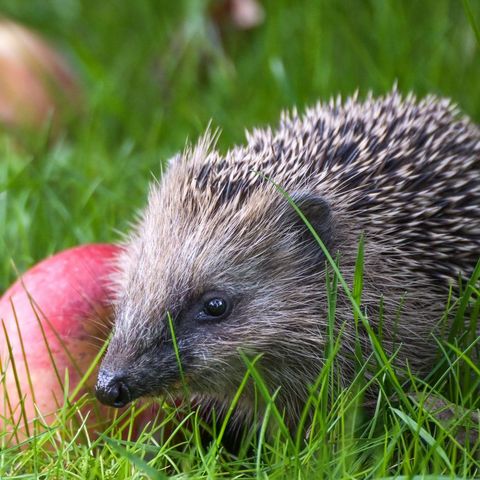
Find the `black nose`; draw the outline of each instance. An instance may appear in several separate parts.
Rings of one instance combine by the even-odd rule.
[[[125,382],[124,375],[101,370],[99,373],[95,390],[96,396],[99,401],[104,404],[118,408],[124,407],[131,401],[131,397],[129,389]]]

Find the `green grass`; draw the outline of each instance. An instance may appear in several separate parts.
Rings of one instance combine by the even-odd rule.
[[[22,272],[49,254],[80,243],[116,241],[144,202],[149,182],[169,157],[202,134],[210,120],[221,129],[220,150],[243,140],[244,128],[276,121],[281,109],[295,105],[302,107],[329,95],[388,91],[396,80],[401,91],[413,90],[419,95],[431,92],[450,97],[475,120],[480,121],[480,63],[479,46],[480,4],[475,0],[370,1],[340,0],[265,1],[266,22],[249,32],[226,28],[220,36],[213,27],[206,1],[174,1],[109,2],[70,0],[0,0],[0,12],[36,28],[58,44],[75,66],[85,86],[85,112],[56,144],[47,142],[41,134],[18,145],[6,132],[0,138],[0,294],[16,278],[16,269]],[[268,423],[259,426],[260,435],[248,438],[237,457],[223,450],[218,442],[203,446],[199,416],[188,408],[165,406],[165,420],[146,430],[135,443],[128,440],[129,423],[116,422],[97,440],[78,424],[78,407],[67,404],[59,411],[57,425],[21,447],[4,447],[0,453],[0,478],[151,478],[291,478],[479,478],[478,439],[458,442],[465,429],[478,432],[477,401],[480,373],[472,350],[462,356],[472,337],[459,341],[452,335],[449,342],[438,342],[441,360],[427,382],[412,378],[407,390],[400,374],[390,367],[376,342],[377,381],[381,386],[374,416],[358,408],[364,383],[360,380],[344,391],[334,384],[336,339],[331,338],[329,360],[311,395],[311,409],[315,412],[312,426],[291,439],[271,401]],[[473,283],[465,287],[462,300],[447,307],[455,313],[456,332],[478,319],[478,291]],[[342,288],[340,276],[330,275],[330,321],[334,320],[336,289]],[[361,295],[362,262],[358,263],[352,296],[357,303]],[[434,412],[436,406],[457,410],[448,420]],[[263,393],[261,378],[251,363],[247,370]],[[356,321],[366,323],[362,311],[353,305]],[[175,425],[180,434],[170,435]]]

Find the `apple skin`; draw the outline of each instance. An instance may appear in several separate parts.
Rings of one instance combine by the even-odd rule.
[[[120,251],[119,247],[106,244],[90,244],[69,249],[44,260],[21,276],[5,293],[0,300],[0,348],[1,370],[5,372],[4,380],[0,375],[0,431],[12,431],[12,425],[18,424],[19,428],[15,435],[17,441],[32,434],[32,421],[41,414],[42,423],[50,424],[54,421],[56,409],[64,404],[64,387],[65,375],[68,368],[69,389],[71,393],[97,354],[111,330],[111,313],[110,304],[111,294],[109,277],[114,269],[114,260]],[[94,430],[99,429],[101,421],[105,422],[113,417],[113,409],[97,405],[93,402],[87,405],[91,411],[88,425],[95,425]],[[78,396],[92,389],[97,375],[92,374]],[[22,397],[24,402],[24,415],[19,407]],[[15,369],[18,377],[18,386],[14,373]]]
[[[10,129],[24,131],[31,133],[51,122],[52,133],[55,136],[69,120],[79,115],[83,101],[83,94],[79,80],[63,56],[41,36],[26,27],[7,19],[0,19],[0,123]]]

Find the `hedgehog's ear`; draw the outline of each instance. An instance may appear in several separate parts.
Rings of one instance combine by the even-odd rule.
[[[290,197],[311,225],[317,234],[328,249],[332,246],[334,234],[333,229],[333,219],[330,205],[324,197],[311,193],[297,192]],[[310,240],[318,245],[312,233],[305,222],[293,207],[291,213],[294,223],[302,230],[302,236],[306,241]]]

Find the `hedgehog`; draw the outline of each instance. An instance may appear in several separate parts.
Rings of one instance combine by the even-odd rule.
[[[232,401],[246,373],[246,358],[255,359],[264,383],[291,424],[295,423],[325,362],[328,343],[327,252],[336,258],[347,284],[352,286],[359,241],[363,237],[364,255],[362,307],[374,332],[382,329],[382,345],[387,356],[419,375],[431,368],[436,356],[436,341],[448,296],[460,278],[469,278],[480,255],[480,130],[449,101],[432,95],[419,100],[412,94],[402,95],[395,89],[382,97],[355,95],[344,100],[339,97],[297,113],[296,109],[282,114],[278,128],[261,128],[246,133],[246,143],[221,154],[215,149],[217,135],[207,133],[197,143],[172,159],[162,177],[150,188],[148,204],[124,244],[115,281],[114,331],[98,375],[96,394],[101,402],[118,408],[141,396],[185,396],[226,406]],[[355,344],[359,344],[367,357],[373,351],[367,333],[356,328],[351,299],[339,290],[334,327],[341,340],[338,375],[342,384],[349,385],[355,372]],[[237,407],[247,417],[255,408],[255,389],[248,383]],[[321,241],[314,236],[304,219],[308,221]],[[292,203],[303,213],[303,220]]]

